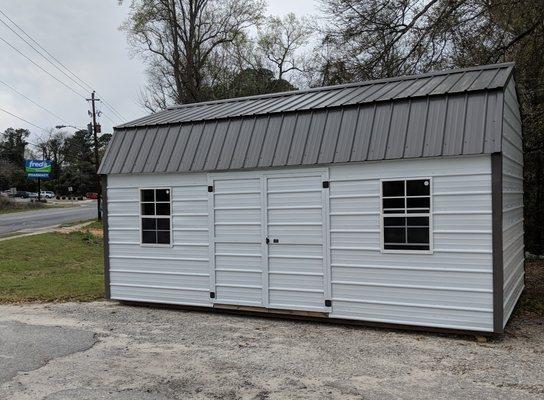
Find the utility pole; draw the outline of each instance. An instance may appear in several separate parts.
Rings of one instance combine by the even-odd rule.
[[[98,174],[99,163],[98,146],[97,126],[96,117],[96,113],[95,102],[100,100],[95,97],[95,91],[93,91],[91,95],[91,99],[87,99],[87,101],[91,101],[92,111],[92,127],[94,143],[95,172],[96,183],[97,193],[97,216],[98,220],[101,220],[101,189],[100,178]]]

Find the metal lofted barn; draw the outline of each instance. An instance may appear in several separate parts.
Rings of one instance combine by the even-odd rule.
[[[524,287],[523,198],[523,163],[521,123],[512,64],[499,64],[299,91],[207,102],[174,107],[117,127],[100,167],[105,189],[106,296],[116,300],[308,315],[326,318],[454,331],[502,332]]]

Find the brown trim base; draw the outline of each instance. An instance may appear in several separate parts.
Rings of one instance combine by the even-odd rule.
[[[386,323],[368,321],[333,318],[329,318],[327,313],[269,309],[257,307],[233,306],[224,305],[211,307],[156,303],[120,300],[114,300],[126,306],[145,307],[160,309],[167,309],[187,311],[236,315],[241,315],[249,317],[269,318],[295,320],[309,322],[313,322],[364,327],[379,329],[387,329],[399,331],[415,332],[431,334],[442,334],[450,336],[493,337],[501,337],[495,332],[490,332],[455,329]]]

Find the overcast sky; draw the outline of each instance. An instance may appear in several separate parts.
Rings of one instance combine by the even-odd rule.
[[[123,5],[118,5],[118,0],[0,0],[0,9],[27,33],[78,76],[88,83],[128,121],[147,114],[137,103],[138,90],[145,84],[144,67],[139,59],[131,57],[124,34],[118,28],[126,18],[130,1],[125,0]],[[90,120],[87,114],[88,106],[85,100],[74,93],[12,49],[2,39],[9,43],[59,79],[86,96],[90,95],[49,64],[4,25],[0,21],[0,107],[41,127],[48,128],[61,124],[67,124],[85,127]],[[318,0],[269,0],[268,15],[283,15],[291,11],[300,16],[317,14]],[[9,127],[22,127],[32,131],[32,141],[44,133],[37,128],[0,111],[0,132]],[[111,127],[123,121],[105,106],[101,106],[104,115],[100,118],[104,132],[111,131]],[[10,86],[60,117],[54,117],[4,85]],[[1,13],[0,19],[11,25]]]

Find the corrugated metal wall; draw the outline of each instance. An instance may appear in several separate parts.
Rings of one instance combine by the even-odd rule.
[[[408,160],[330,166],[329,170],[331,185],[328,190],[330,206],[330,256],[332,289],[332,307],[330,316],[334,317],[427,326],[488,331],[493,329],[492,306],[491,202],[491,165],[489,156]],[[108,176],[111,294],[114,299],[211,306],[209,295],[210,285],[209,209],[206,174],[194,174],[112,175]],[[433,177],[434,254],[382,254],[380,247],[380,178]],[[173,199],[173,246],[156,248],[139,246],[138,187],[171,187]],[[285,172],[309,169],[284,169]]]
[[[491,165],[489,156],[368,163],[363,165],[331,166],[330,171],[330,218],[333,316],[370,321],[488,331],[493,330],[492,290]],[[380,251],[380,178],[407,178],[412,177],[432,177],[434,254],[387,254]]]
[[[206,174],[177,175],[173,176],[161,175],[112,175],[108,177],[108,216],[110,251],[111,299],[117,299],[163,303],[207,306],[211,305],[209,295],[208,220],[208,204]],[[171,187],[173,247],[140,246],[139,187]]]
[[[512,78],[505,93],[503,132],[503,154],[502,158],[503,172],[503,245],[504,291],[503,295],[504,307],[504,324],[505,326],[524,287],[524,248],[523,207],[523,152],[521,118],[515,88],[514,79]]]

